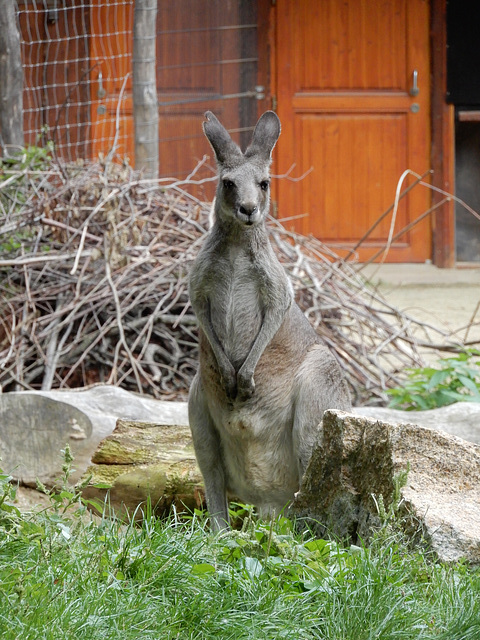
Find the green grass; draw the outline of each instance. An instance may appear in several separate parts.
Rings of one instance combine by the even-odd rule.
[[[385,528],[367,549],[316,539],[309,534],[296,534],[290,521],[282,517],[274,523],[258,521],[247,512],[242,530],[214,537],[208,530],[206,519],[201,513],[182,521],[173,514],[167,522],[155,519],[148,509],[142,525],[120,523],[109,517],[92,520],[82,508],[72,508],[78,497],[64,488],[51,496],[52,507],[40,513],[25,515],[10,506],[13,497],[3,475],[0,490],[0,636],[3,640],[112,639],[211,639],[271,638],[343,640],[403,639],[420,640],[478,640],[480,636],[480,570],[461,565],[445,566],[434,562],[426,551],[410,551],[396,532]]]

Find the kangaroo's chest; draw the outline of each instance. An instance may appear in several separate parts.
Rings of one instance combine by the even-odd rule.
[[[220,278],[210,292],[210,303],[211,319],[214,330],[231,362],[241,364],[248,353],[260,329],[263,315],[262,288],[261,280],[253,264],[241,254],[234,254],[219,263]]]

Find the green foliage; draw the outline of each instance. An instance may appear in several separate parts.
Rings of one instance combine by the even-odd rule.
[[[407,485],[408,477],[410,470],[410,463],[407,463],[407,467],[404,471],[400,471],[393,477],[393,491],[388,508],[386,507],[384,498],[381,494],[377,496],[374,493],[372,496],[376,506],[381,525],[381,529],[377,533],[377,537],[383,537],[384,534],[392,531],[397,531],[402,517],[400,512],[403,501],[402,493],[402,489]]]
[[[156,521],[148,504],[141,524],[118,522],[105,511],[101,518],[90,517],[78,496],[78,490],[67,486],[72,463],[70,452],[65,451],[63,474],[56,489],[49,492],[50,507],[36,514],[21,513],[14,505],[15,493],[6,475],[0,474],[0,637],[4,640],[76,640],[82,637],[92,640],[166,639],[272,639],[284,638],[330,640],[477,640],[480,636],[480,572],[464,565],[444,566],[432,562],[426,554],[410,551],[397,540],[377,538],[369,549],[316,538],[311,533],[296,534],[293,523],[284,517],[269,521],[258,520],[250,507],[235,505],[234,516],[243,518],[242,530],[213,535],[208,532],[206,514],[197,511],[190,519],[178,519],[174,513],[168,521]],[[395,506],[385,510],[385,522],[394,517]]]
[[[439,360],[439,368],[427,367],[407,370],[409,374],[404,386],[386,390],[392,399],[389,405],[392,408],[407,410],[426,410],[448,405],[459,401],[480,402],[480,351],[470,349],[453,356]]]
[[[0,178],[3,180],[20,172],[27,169],[32,171],[45,169],[51,161],[54,148],[53,141],[49,140],[44,147],[41,147],[29,145],[17,153],[9,156],[0,157]]]
[[[21,219],[15,221],[15,216],[19,216],[22,208],[36,190],[32,185],[30,178],[31,174],[48,168],[52,159],[53,142],[49,141],[44,147],[28,146],[12,156],[0,157],[0,212],[7,212],[5,230],[0,237],[0,254],[4,259],[16,257],[19,253],[24,242],[31,240],[32,232],[28,225],[30,221]]]

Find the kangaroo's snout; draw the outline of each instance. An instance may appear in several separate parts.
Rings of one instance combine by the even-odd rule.
[[[258,214],[259,210],[258,206],[253,203],[243,203],[238,208],[238,213],[240,214],[240,218],[245,224],[250,225],[254,223],[258,217],[256,214]]]
[[[247,204],[243,205],[240,205],[239,209],[240,213],[244,214],[249,216],[255,213],[258,209],[257,205],[251,204]]]

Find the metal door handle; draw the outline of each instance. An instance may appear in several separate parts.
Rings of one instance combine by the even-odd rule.
[[[102,79],[103,80],[102,72],[100,70],[98,78],[98,83],[97,96],[99,99],[103,99],[106,95],[106,91],[103,85]]]
[[[412,96],[416,96],[419,94],[418,81],[418,71],[415,69],[413,72],[413,83],[409,93]]]

